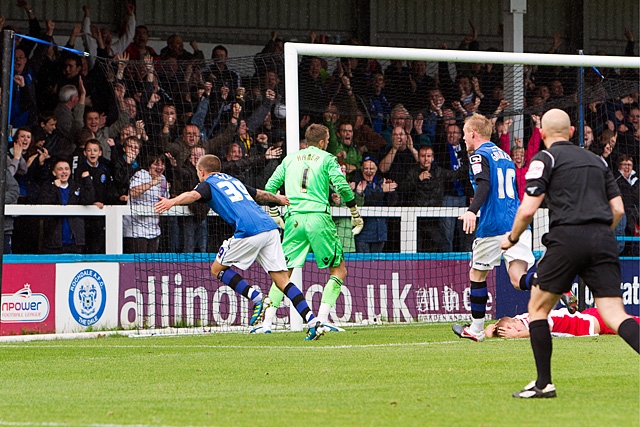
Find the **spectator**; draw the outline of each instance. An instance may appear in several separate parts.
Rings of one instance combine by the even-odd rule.
[[[301,70],[299,80],[299,97],[301,116],[308,115],[313,123],[319,123],[322,118],[322,113],[329,100],[324,87],[324,83],[321,76],[322,67],[320,58],[313,57],[308,60],[308,68],[305,70]]]
[[[590,147],[590,151],[601,157],[602,160],[611,168],[611,155],[614,148],[617,137],[617,134],[613,131],[606,129],[598,138],[597,142],[592,143]]]
[[[343,248],[343,253],[351,253],[356,252],[356,248],[355,239],[352,230],[351,217],[332,217],[336,225],[336,230]],[[330,205],[333,207],[347,207],[343,201],[339,193],[335,192],[330,189]],[[357,205],[362,207],[364,198],[354,193],[356,204]],[[342,164],[341,167],[341,171],[346,177],[346,165]],[[354,191],[356,183],[354,182],[350,182],[350,185]]]
[[[20,193],[19,185],[7,167],[5,170],[5,204],[17,204]],[[4,220],[4,231],[3,254],[12,254],[12,237],[14,226],[14,217],[5,215]]]
[[[540,148],[541,137],[540,132],[540,116],[532,115],[535,125],[533,129],[531,137],[528,142],[526,151],[520,138],[515,138],[516,145],[511,151],[511,156],[514,162],[516,169],[516,183],[520,201],[523,201],[526,182],[526,174],[529,169],[530,161],[538,152]]]
[[[217,45],[212,49],[211,57],[214,63],[209,70],[213,77],[217,88],[224,86],[234,91],[237,88],[241,86],[241,77],[238,72],[228,67],[227,63],[228,57],[228,49],[222,45]]]
[[[418,162],[418,152],[414,147],[411,139],[402,127],[397,127],[393,129],[392,138],[392,142],[391,146],[382,157],[379,164],[379,172],[392,183],[401,183],[404,179],[405,174],[409,167]],[[400,187],[397,193],[398,203],[405,205],[409,192],[413,189]]]
[[[361,168],[362,160],[362,156],[360,152],[353,142],[353,127],[351,123],[341,121],[338,125],[338,131],[336,135],[333,123],[329,120],[324,122],[330,133],[330,139],[326,151],[336,156],[340,162],[346,166],[346,176],[349,177],[353,175],[353,173]]]
[[[54,112],[54,114],[57,119],[56,127],[61,136],[65,141],[65,146],[71,146],[74,142],[74,137],[77,131],[83,127],[83,118],[85,106],[85,93],[81,78],[80,80],[79,89],[72,85],[63,86],[60,90],[59,95],[59,101]]]
[[[152,56],[154,60],[158,60],[159,56],[152,47],[147,45],[149,37],[147,26],[142,25],[138,25],[135,30],[135,34],[133,40],[124,51],[128,56],[130,60],[135,61],[143,59],[147,55]]]
[[[74,177],[83,176],[85,171],[89,173],[93,187],[94,199],[93,204],[101,209],[107,204],[112,204],[117,201],[116,193],[110,168],[102,161],[102,151],[100,143],[97,139],[90,139],[85,143],[84,152],[84,158],[79,163],[74,172]],[[85,226],[85,253],[92,254],[99,254],[105,252],[105,217],[97,216],[99,217],[89,217],[84,220]]]
[[[209,251],[207,245],[208,240],[207,217],[209,208],[206,203],[194,203],[188,205],[191,215],[182,217],[183,241],[182,249],[184,253],[205,252]],[[179,188],[188,189],[184,191],[189,191],[197,186],[199,182],[196,166],[199,159],[206,154],[203,147],[199,146],[195,146],[190,149],[190,155],[183,165],[178,166],[174,170],[174,182],[180,183]],[[175,193],[181,193],[178,189]]]
[[[126,1],[126,12],[122,27],[125,31],[114,43],[111,31],[108,27],[103,27],[99,28],[91,23],[90,12],[90,6],[86,4],[82,6],[84,17],[82,25],[84,35],[83,40],[85,51],[90,53],[89,59],[90,63],[90,68],[93,68],[93,64],[95,57],[112,58],[117,54],[123,52],[134,39],[136,30],[135,6],[132,2]]]
[[[424,146],[419,149],[419,161],[408,170],[402,186],[413,189],[409,194],[408,206],[433,207],[438,207],[443,205],[445,183],[463,179],[469,171],[463,167],[453,170],[446,170],[436,165],[433,147]],[[443,243],[443,238],[438,224],[439,220],[432,218],[417,218],[418,242],[417,252],[450,251],[448,243]]]
[[[16,48],[14,52],[14,75],[13,80],[14,86],[13,97],[11,101],[10,115],[11,119],[10,124],[15,128],[23,126],[27,126],[35,123],[37,115],[35,84],[35,76],[32,70],[28,66],[28,60],[24,51],[20,48]]]
[[[398,184],[377,174],[378,169],[376,160],[370,157],[363,158],[362,171],[357,171],[354,177],[355,187],[354,196],[363,199],[363,206],[393,206],[397,204],[397,196],[396,191]],[[364,227],[360,233],[355,236],[355,243],[357,252],[366,253],[382,252],[387,238],[387,218],[376,216],[374,217],[369,217],[365,220]]]
[[[28,148],[31,143],[32,136],[30,128],[26,127],[22,127],[16,131],[13,140],[13,147],[8,150],[7,155],[7,164],[12,176],[26,174],[27,170],[26,160],[24,157]]]
[[[167,45],[160,52],[160,56],[162,60],[166,60],[170,54],[179,61],[187,61],[197,59],[204,60],[204,56],[201,50],[197,50],[197,43],[194,41],[191,42],[191,46],[194,50],[194,54],[184,50],[184,43],[182,37],[177,34],[172,34],[167,40]]]
[[[137,171],[131,180],[129,203],[132,209],[132,215],[123,217],[124,253],[153,253],[158,251],[161,232],[159,217],[153,213],[153,206],[160,196],[168,198],[169,194],[168,182],[163,174],[165,170],[165,157],[161,154],[147,156],[145,168]]]
[[[374,131],[371,127],[366,124],[362,111],[357,110],[356,119],[353,131],[353,142],[361,153],[374,153],[386,146],[386,140],[378,133]]]
[[[638,227],[639,219],[639,215],[638,211],[640,204],[639,197],[640,194],[638,182],[638,175],[634,169],[633,158],[626,154],[621,154],[618,160],[618,170],[616,174],[616,181],[619,186],[624,206],[625,214],[616,228],[616,235],[634,236]],[[630,246],[629,255],[637,255],[637,242]],[[618,241],[618,247],[621,253],[624,249],[625,243]],[[621,222],[625,224],[620,226]]]
[[[407,99],[406,94],[410,92],[412,88],[409,75],[410,71],[409,67],[405,66],[405,62],[402,60],[391,60],[389,65],[384,69],[385,86],[390,105],[396,105],[400,103],[405,103]]]
[[[71,168],[68,160],[59,160],[54,164],[53,173],[53,180],[44,184],[39,194],[39,203],[47,205],[91,205],[94,200],[93,186],[91,184],[91,178],[86,170],[81,177],[81,181],[77,182],[71,178]],[[83,253],[85,239],[84,218],[77,216],[50,216],[44,218],[44,231],[43,252],[48,253]]]
[[[410,94],[406,94],[405,100],[407,108],[411,111],[418,111],[423,109],[429,104],[429,92],[435,85],[435,79],[427,74],[427,65],[425,61],[419,60],[411,61],[411,71],[409,75],[409,81],[411,88]]]
[[[456,171],[468,165],[468,155],[465,144],[462,141],[462,132],[459,126],[455,124],[449,124],[446,128],[446,143],[438,145],[438,147],[435,151],[439,166],[448,171]],[[454,250],[455,246],[459,246],[461,251],[465,251],[470,246],[471,236],[466,236],[462,229],[462,224],[458,222],[456,216],[447,216],[440,219],[440,228],[443,239],[445,252],[450,252]],[[451,182],[445,184],[442,206],[444,207],[459,208],[468,206],[468,196],[472,191],[469,180],[465,178]],[[458,231],[458,245],[454,245],[456,233],[456,228]]]
[[[368,98],[368,112],[371,119],[372,129],[379,134],[382,132],[384,123],[391,113],[391,105],[387,99],[384,91],[385,87],[385,82],[383,74],[378,69],[372,73],[370,83],[370,90]]]
[[[118,196],[118,202],[124,204],[128,203],[129,197],[129,188],[131,179],[140,168],[140,159],[139,155],[141,150],[141,142],[136,136],[129,136],[124,141],[122,145],[123,149],[123,153],[118,155],[112,159],[113,173],[113,181],[116,195]]]
[[[405,129],[405,131],[410,132],[413,125],[412,122],[412,118],[407,109],[401,104],[396,104],[393,108],[391,112],[390,125],[383,130],[381,134],[387,142],[387,147],[391,146],[391,136],[395,128],[398,127]]]
[[[594,140],[594,135],[593,131],[591,127],[587,125],[584,125],[583,131],[584,135],[583,148],[588,149],[590,149],[590,147]]]
[[[427,111],[423,121],[422,130],[429,138],[432,141],[436,141],[437,136],[436,132],[438,124],[443,118],[443,108],[445,103],[445,99],[440,89],[436,88],[433,88],[428,91],[428,100]]]

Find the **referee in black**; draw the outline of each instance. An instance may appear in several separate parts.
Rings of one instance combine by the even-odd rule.
[[[556,396],[556,390],[551,380],[552,341],[547,316],[563,293],[569,291],[576,274],[581,277],[594,295],[597,308],[606,324],[639,353],[640,325],[626,313],[622,301],[620,266],[616,241],[613,230],[624,213],[623,202],[611,170],[598,156],[569,142],[575,130],[568,115],[563,110],[553,109],[543,115],[541,134],[547,149],[540,152],[533,158],[526,176],[526,193],[514,221],[511,232],[504,236],[501,247],[506,250],[515,244],[532,219],[546,195],[549,209],[550,229],[541,239],[547,251],[538,263],[537,285],[532,287],[528,309],[530,320],[530,338],[537,370],[537,379],[526,386],[523,390],[512,395],[518,398],[550,398]]]

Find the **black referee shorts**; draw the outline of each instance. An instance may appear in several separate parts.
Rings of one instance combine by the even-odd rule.
[[[542,242],[547,248],[544,256],[539,260],[537,273],[540,289],[556,294],[561,294],[570,290],[576,276],[580,276],[591,291],[595,297],[622,297],[620,265],[617,245],[614,233],[609,227],[603,224],[588,224],[586,225],[567,225],[554,227],[542,237]]]

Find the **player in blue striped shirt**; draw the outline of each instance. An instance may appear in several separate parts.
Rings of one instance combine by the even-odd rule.
[[[519,200],[515,182],[516,174],[515,166],[510,156],[490,141],[493,128],[493,122],[480,114],[474,114],[466,119],[463,130],[465,143],[470,156],[470,178],[476,193],[469,208],[460,218],[463,222],[463,230],[469,234],[476,232],[476,238],[473,245],[470,275],[470,297],[472,320],[471,326],[454,325],[453,330],[458,336],[476,341],[484,341],[484,320],[488,295],[486,277],[492,269],[500,264],[503,253],[500,247],[502,236],[511,230],[511,226],[519,205]],[[529,229],[510,250],[503,252],[511,282],[516,289],[529,290],[532,274],[527,275],[527,270],[533,266],[535,260],[531,248],[531,230]]]
[[[309,324],[309,330],[306,340],[314,340],[324,333],[322,326],[311,311],[300,289],[290,282],[286,263],[280,240],[278,226],[270,216],[255,203],[254,199],[272,203],[288,204],[287,197],[246,186],[234,177],[221,173],[220,159],[213,155],[204,155],[199,160],[196,167],[200,182],[194,190],[183,193],[171,199],[160,197],[155,206],[156,213],[161,213],[176,205],[190,204],[202,199],[227,222],[235,227],[234,235],[223,243],[211,268],[212,274],[237,292],[255,303],[254,312],[250,322],[252,326],[261,320],[269,303],[262,293],[250,286],[231,266],[245,270],[256,260],[271,277],[276,285],[292,302],[299,314]]]

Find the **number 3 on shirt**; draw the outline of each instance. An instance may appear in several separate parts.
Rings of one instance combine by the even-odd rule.
[[[225,181],[221,182],[217,182],[217,186],[225,192],[231,202],[237,202],[242,200],[245,198],[251,200],[253,200],[243,185],[237,181]]]
[[[514,199],[516,194],[515,187],[515,169],[506,169],[506,180],[504,172],[502,168],[497,168],[498,188],[498,199],[505,199],[505,193],[508,198]]]

